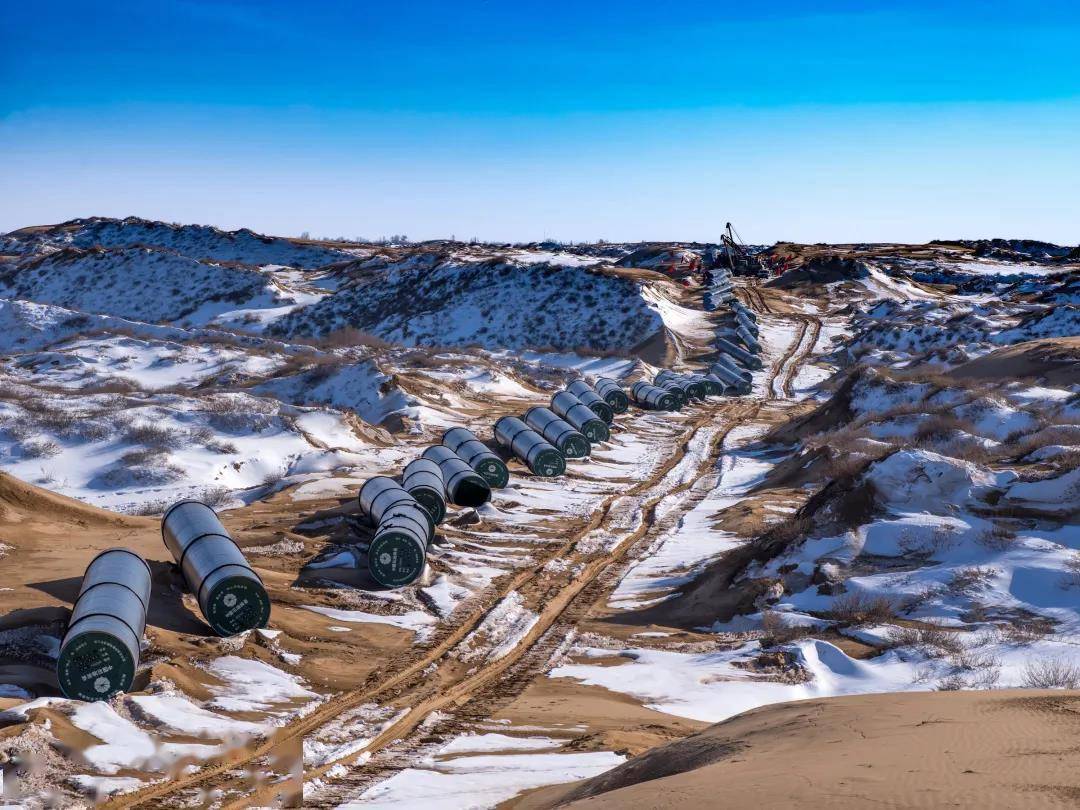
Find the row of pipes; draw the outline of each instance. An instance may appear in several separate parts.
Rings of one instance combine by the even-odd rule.
[[[594,445],[608,441],[615,416],[628,410],[631,401],[646,410],[672,411],[710,396],[749,393],[752,369],[762,368],[756,315],[735,298],[729,269],[717,267],[709,272],[710,288],[705,294],[705,309],[715,311],[721,303],[729,307],[731,322],[716,331],[717,356],[707,374],[680,374],[664,368],[649,382],[641,379],[628,393],[613,379],[578,380],[554,395],[548,407],[532,407],[519,417],[505,415],[494,424],[494,442],[538,476],[555,477],[566,472],[566,459],[588,458]],[[490,501],[493,490],[507,486],[511,474],[505,461],[470,430],[459,427],[445,431],[441,444],[431,446],[403,468],[399,481],[385,475],[368,478],[358,493],[359,510],[374,530],[365,548],[370,574],[380,584],[393,589],[415,582],[422,574],[437,527],[447,517],[447,505],[476,508]],[[131,687],[139,664],[141,642],[151,601],[152,573],[147,561],[129,548],[112,548],[99,553],[87,567],[56,662],[59,685],[68,698],[99,701]],[[210,505],[187,499],[170,506],[161,522],[162,538],[208,624],[218,635],[229,636],[268,624],[271,604],[265,587]]]

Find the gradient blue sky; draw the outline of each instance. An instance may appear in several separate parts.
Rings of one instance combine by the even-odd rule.
[[[749,241],[923,240],[950,237],[1011,236],[1080,242],[1080,5],[1074,2],[659,2],[216,2],[194,1],[47,2],[5,3],[0,21],[0,230],[91,215],[128,215],[290,234],[528,239],[715,239],[729,218]]]

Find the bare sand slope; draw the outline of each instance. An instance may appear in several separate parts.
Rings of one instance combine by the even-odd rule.
[[[1066,385],[1080,383],[1080,337],[1054,337],[1019,343],[997,350],[962,365],[950,372],[950,376],[960,379],[1003,379],[1044,378],[1049,384]]]
[[[600,776],[577,783],[542,789],[507,804],[516,808],[677,808],[941,808],[1052,808],[1080,806],[1080,692],[1003,690],[987,692],[937,692],[878,694],[779,704],[748,712],[679,741],[657,747]]]

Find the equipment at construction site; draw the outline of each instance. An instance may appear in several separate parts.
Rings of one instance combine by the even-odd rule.
[[[763,265],[758,257],[751,254],[729,221],[726,225],[726,231],[721,237],[723,248],[719,258],[731,271],[735,275],[762,277],[766,275]]]
[[[195,595],[203,615],[213,630],[221,636],[230,636],[266,625],[270,615],[270,600],[261,580],[248,563],[243,554],[212,508],[201,501],[185,500],[174,504],[163,515],[161,529],[164,543],[179,567],[191,592]]]
[[[128,548],[112,548],[99,553],[87,566],[60,649],[57,665],[57,677],[62,692],[67,698],[88,701],[104,700],[131,688],[140,659],[140,649],[151,591],[151,572],[144,559]]]

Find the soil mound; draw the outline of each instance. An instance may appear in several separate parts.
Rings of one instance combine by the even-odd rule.
[[[1080,751],[1074,743],[1080,728],[1080,692],[1002,690],[905,693],[854,696],[778,704],[747,712],[687,738],[648,751],[599,776],[573,784],[541,789],[512,804],[518,808],[586,807],[781,808],[829,807],[840,808],[942,806],[985,807],[1070,806],[1080,792]]]
[[[825,255],[808,258],[800,267],[789,270],[778,277],[768,282],[766,286],[787,289],[812,284],[824,284],[866,278],[869,274],[869,270],[865,263],[853,258],[836,255]]]

